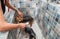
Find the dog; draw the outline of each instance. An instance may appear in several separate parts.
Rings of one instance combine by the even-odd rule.
[[[34,20],[31,16],[26,14],[27,15],[22,16],[24,17],[22,18],[16,14],[15,13],[16,18],[15,16],[15,22],[18,23],[24,23],[29,22],[30,27],[26,27],[24,31],[29,34],[30,38],[29,36],[29,39],[36,39],[36,35],[32,28],[31,27],[34,21]]]

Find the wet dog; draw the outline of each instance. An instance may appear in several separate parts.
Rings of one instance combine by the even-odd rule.
[[[30,26],[32,26],[32,25],[34,21],[34,20],[31,16],[26,14],[27,15],[22,16],[24,17],[22,19],[19,15],[18,17],[15,13],[16,16],[15,21],[18,23],[24,23],[29,22]],[[30,38],[29,36],[29,39],[36,39],[36,35],[32,28],[30,27],[26,27],[24,31],[29,34]]]

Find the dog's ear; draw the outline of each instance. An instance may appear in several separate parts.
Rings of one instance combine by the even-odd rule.
[[[33,17],[31,21],[29,21],[30,26],[32,26],[32,25],[34,21]]]

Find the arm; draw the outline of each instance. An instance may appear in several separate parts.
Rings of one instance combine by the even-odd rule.
[[[0,32],[8,31],[11,30],[20,28],[20,29],[24,30],[26,26],[26,24],[25,23],[21,23],[17,24],[9,23],[2,21],[4,22],[0,21]]]
[[[0,32],[5,31],[7,31],[19,28],[19,24],[14,24],[7,23],[0,25]]]
[[[18,11],[18,9],[17,9],[12,5],[7,1],[9,0],[5,0],[5,5],[10,8],[14,10],[14,11]]]
[[[17,9],[12,5],[7,1],[9,0],[5,0],[5,5],[10,8],[17,12],[18,14],[19,15],[21,16],[19,17],[23,17],[23,13]]]
[[[21,23],[17,24],[9,23],[3,22],[4,23],[0,23],[0,32],[8,31],[11,30],[20,28],[24,30],[24,29],[26,26],[26,24],[25,23]],[[3,21],[0,21],[1,22]]]

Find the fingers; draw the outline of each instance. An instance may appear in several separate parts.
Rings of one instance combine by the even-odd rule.
[[[24,30],[26,27],[26,23],[20,23],[20,29]]]
[[[23,17],[23,13],[19,12],[19,16],[22,17]]]

